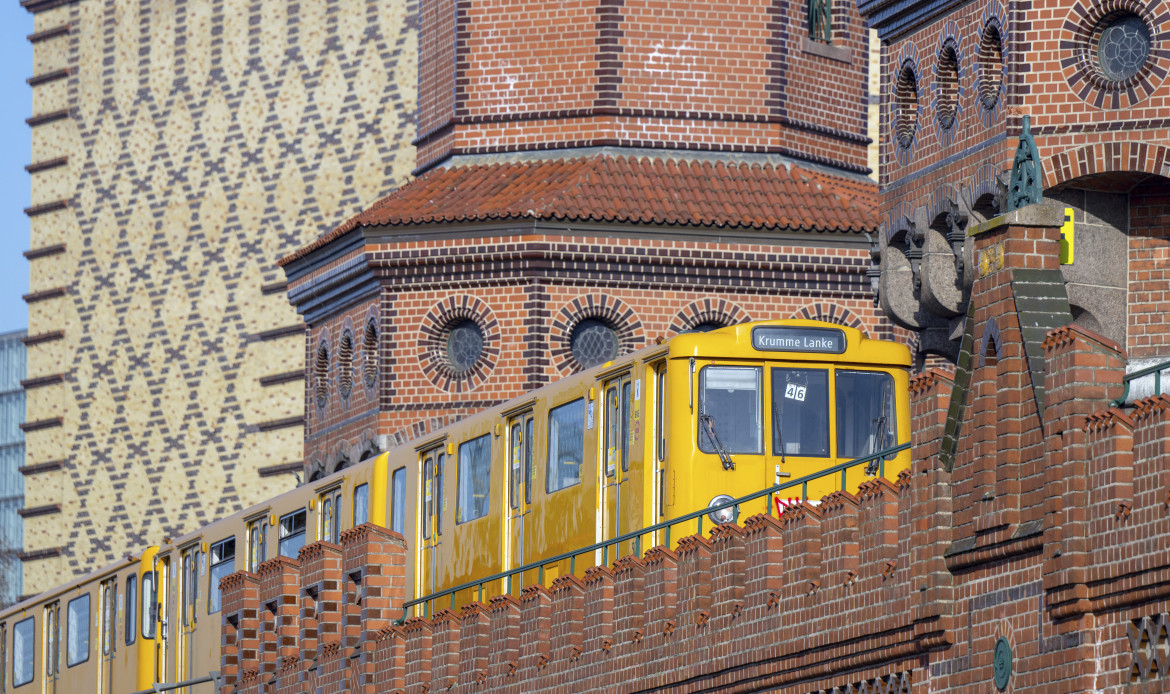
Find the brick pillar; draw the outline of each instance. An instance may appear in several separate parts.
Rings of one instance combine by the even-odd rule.
[[[586,572],[584,584],[585,590],[584,604],[588,606],[583,632],[583,645],[586,655],[586,664],[590,665],[591,673],[599,675],[610,673],[610,654],[614,644],[614,580],[613,573],[607,566],[590,567]]]
[[[402,627],[391,627],[380,632],[376,640],[375,657],[375,677],[376,681],[383,691],[403,691],[406,686],[406,641]]]
[[[745,543],[746,561],[744,575],[745,623],[774,618],[780,609],[780,597],[783,587],[783,561],[784,551],[779,519],[771,515],[755,515],[745,521]]]
[[[431,684],[432,642],[432,632],[430,622],[423,618],[411,618],[406,620],[402,630],[405,641],[405,688],[409,691],[421,691],[425,686],[428,690]]]
[[[450,688],[458,683],[461,632],[459,616],[451,610],[442,610],[435,613],[431,621],[432,629],[432,687],[439,690]]]
[[[847,491],[837,491],[825,497],[820,508],[822,515],[822,584],[818,593],[820,597],[820,609],[827,614],[846,614],[853,596],[857,595],[857,582],[859,575],[859,539],[858,535],[859,513],[857,498]]]
[[[788,507],[781,518],[782,534],[784,541],[784,590],[779,625],[781,631],[787,640],[800,639],[807,624],[814,623],[818,616],[811,607],[816,605],[815,595],[821,588],[821,515],[818,509],[806,503]]]
[[[298,560],[278,556],[261,564],[258,568],[260,601],[263,606],[264,631],[261,636],[260,673],[262,677],[267,678],[283,670],[286,662],[297,662],[299,654],[298,640],[299,636],[300,581]]]
[[[745,531],[741,526],[734,524],[714,526],[711,535],[712,559],[711,575],[712,593],[711,630],[729,630],[740,621],[743,606],[745,554]],[[713,647],[716,653],[726,654],[736,641],[728,631]]]
[[[630,645],[641,641],[644,635],[645,606],[644,602],[645,566],[641,559],[635,556],[629,555],[618,560],[614,566],[614,645],[620,646],[619,653],[631,653]]]
[[[224,679],[220,690],[221,694],[234,691],[243,681],[245,673],[256,674],[259,669],[259,582],[257,576],[249,572],[236,572],[222,579],[220,584],[222,599],[221,620],[221,663],[220,672]]]
[[[300,658],[305,662],[311,662],[316,658],[320,644],[340,641],[342,562],[341,548],[333,543],[315,542],[302,548],[297,556],[301,566]]]
[[[680,639],[688,639],[709,634],[708,622],[711,614],[711,543],[701,535],[692,535],[680,539],[677,552],[679,559],[679,576],[678,619],[681,632]]]
[[[679,640],[676,632],[678,625],[677,613],[678,585],[678,557],[674,552],[664,546],[657,546],[647,551],[644,559],[645,569],[645,577],[643,587],[645,610],[644,630],[646,635],[645,640],[655,651],[654,660],[661,656],[661,651]]]
[[[1170,396],[1160,395],[1139,401],[1134,414],[1135,427],[1134,446],[1135,467],[1134,472],[1134,511],[1142,522],[1149,524],[1148,530],[1151,534],[1170,535],[1170,514],[1165,513],[1170,506],[1170,467],[1164,463],[1170,459]]]
[[[575,667],[583,650],[583,635],[585,620],[585,591],[583,582],[574,575],[567,575],[556,578],[552,586],[552,610],[550,656],[554,671],[550,674],[554,676]]]
[[[460,660],[461,668],[458,682],[462,688],[481,684],[486,681],[488,675],[489,657],[491,649],[490,636],[490,621],[487,609],[482,603],[473,602],[461,607],[460,619],[461,623]]]
[[[343,553],[344,593],[342,635],[347,649],[356,649],[358,657],[351,665],[353,690],[365,694],[372,694],[376,689],[374,685],[374,652],[377,635],[395,619],[403,616],[402,610],[406,597],[406,545],[401,535],[375,525],[366,523],[344,531],[340,537]]]
[[[520,613],[519,602],[512,596],[507,594],[494,597],[490,600],[489,614],[490,624],[489,681],[500,687],[513,682],[518,665],[520,646],[520,635],[519,631]]]
[[[552,601],[549,591],[539,585],[532,585],[523,590],[520,601],[520,631],[522,638],[520,646],[519,669],[524,676],[533,682],[542,675],[550,658]]]

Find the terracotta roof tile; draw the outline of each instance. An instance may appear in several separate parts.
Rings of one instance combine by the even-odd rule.
[[[357,228],[371,226],[469,222],[516,219],[656,224],[745,229],[859,233],[877,228],[877,185],[797,166],[599,155],[585,158],[469,165],[432,170],[357,214],[331,232],[279,261],[282,266],[302,257]]]

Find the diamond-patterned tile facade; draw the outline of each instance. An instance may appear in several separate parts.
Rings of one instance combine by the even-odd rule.
[[[292,476],[261,477],[258,469],[301,459],[300,427],[259,431],[256,424],[303,414],[302,383],[260,387],[258,377],[301,369],[303,336],[257,341],[257,333],[301,323],[282,290],[260,290],[285,278],[274,262],[395,189],[414,167],[416,4],[413,0],[319,0],[296,4],[243,0],[82,0],[37,13],[37,32],[68,24],[69,33],[32,44],[37,72],[68,65],[66,98],[71,118],[33,127],[34,162],[68,156],[67,167],[33,173],[33,204],[68,197],[70,208],[32,218],[32,248],[66,243],[66,253],[31,261],[31,292],[70,285],[69,295],[30,305],[30,335],[65,330],[65,340],[30,346],[30,377],[67,372],[65,384],[30,391],[28,421],[62,417],[64,426],[28,434],[28,465],[63,458],[64,470],[28,477],[28,506],[61,503],[63,512],[26,522],[25,551],[63,547],[63,556],[25,563],[25,591],[32,592],[116,558],[124,551],[180,533],[293,486]],[[34,89],[34,111],[53,97],[47,84]]]

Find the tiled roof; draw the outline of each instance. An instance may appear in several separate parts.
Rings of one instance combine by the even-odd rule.
[[[519,219],[603,223],[678,225],[723,228],[857,233],[877,229],[877,184],[839,177],[793,165],[598,155],[582,158],[468,165],[432,170],[370,206],[324,236],[279,261],[281,266],[304,256],[358,227],[502,221]]]

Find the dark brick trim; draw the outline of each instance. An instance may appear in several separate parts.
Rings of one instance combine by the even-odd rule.
[[[489,154],[600,147],[616,147],[659,150],[668,149],[711,152],[730,152],[748,154],[773,154],[830,167],[847,172],[867,175],[872,172],[868,167],[844,161],[798,151],[787,147],[772,145],[750,147],[737,144],[712,144],[640,140],[629,140],[614,138],[599,138],[585,140],[553,141],[528,144],[453,148],[440,154],[434,159],[426,162],[412,171],[411,175],[417,177],[437,166],[450,157]]]
[[[567,109],[543,111],[515,112],[470,116],[462,116],[453,118],[445,124],[415,139],[411,144],[418,145],[423,144],[455,126],[506,123],[526,121],[577,119],[601,116],[620,118],[647,118],[710,122],[723,122],[777,124],[810,132],[837,140],[864,145],[869,145],[873,141],[866,135],[832,128],[774,113],[767,115],[660,109],[649,109],[599,106],[591,108]],[[681,143],[662,145],[666,148],[694,148]]]
[[[68,161],[68,156],[63,156],[52,159],[30,163],[24,167],[27,172],[31,174],[67,165]]]
[[[304,426],[304,416],[297,416],[257,423],[255,426],[258,432],[263,432],[300,426]]]
[[[69,206],[69,199],[63,199],[28,207],[23,210],[26,215],[31,218],[36,216],[53,212],[65,209]]]
[[[50,504],[41,506],[18,509],[17,514],[23,518],[27,518],[60,513],[62,508],[60,503],[56,504]]]
[[[266,284],[261,287],[261,291],[262,295],[271,295],[286,292],[289,283],[286,280],[277,282]]]
[[[304,325],[292,325],[260,332],[253,335],[248,338],[248,342],[257,341],[268,341],[294,335],[303,335],[305,330]]]
[[[303,461],[297,461],[283,464],[264,467],[258,469],[258,473],[260,477],[270,477],[300,472],[304,469],[304,465]]]
[[[59,427],[63,425],[63,417],[55,417],[29,422],[20,423],[19,427],[22,432],[28,433],[45,429]]]
[[[72,114],[69,108],[37,115],[30,117],[25,120],[26,124],[33,127],[49,123],[61,119],[67,118]]]
[[[31,86],[36,86],[61,79],[66,78],[70,75],[70,69],[67,67],[26,78],[26,82]]]
[[[65,252],[66,246],[62,243],[28,250],[23,253],[24,257],[29,260],[52,256]]]
[[[451,109],[456,117],[466,113],[467,93],[467,86],[469,82],[467,75],[470,62],[468,57],[470,38],[468,11],[470,0],[455,0],[454,15],[454,42],[453,51],[454,73],[454,96]]]
[[[26,390],[34,389],[40,387],[58,384],[64,382],[65,378],[64,372],[40,377],[25,379],[20,382],[22,387]]]
[[[68,287],[59,287],[39,292],[28,293],[22,296],[23,300],[28,304],[32,304],[42,301],[64,296],[68,294]]]
[[[597,66],[594,72],[597,81],[594,86],[595,95],[594,105],[598,107],[616,107],[623,96],[621,89],[622,79],[621,72],[624,66],[621,56],[624,50],[621,43],[624,33],[621,28],[623,20],[622,11],[624,0],[600,0],[595,10],[597,17],[595,24],[598,36],[596,40],[597,49],[595,55]]]
[[[22,338],[22,343],[27,347],[58,340],[64,339],[66,333],[62,330],[56,330],[32,335],[28,335]]]
[[[27,35],[26,39],[33,44],[46,40],[69,34],[71,28],[71,24],[67,23],[61,25]]]
[[[789,57],[791,39],[789,35],[788,4],[782,0],[770,0],[767,10],[767,54],[768,66],[766,70],[767,83],[765,104],[769,113],[775,116],[782,116],[787,112]]]
[[[303,380],[305,376],[304,371],[292,371],[258,378],[260,385],[264,387],[282,384],[295,381]]]
[[[23,476],[30,476],[59,470],[63,469],[65,461],[63,460],[56,460],[30,465],[19,467],[18,470]]]
[[[18,552],[18,558],[23,562],[28,562],[57,557],[64,555],[64,547],[54,547],[28,552]]]

